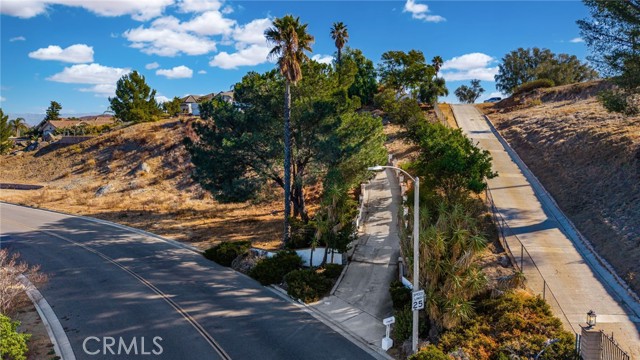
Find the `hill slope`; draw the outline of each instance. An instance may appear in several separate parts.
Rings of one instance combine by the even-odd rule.
[[[498,129],[536,175],[579,229],[592,243],[596,249],[636,291],[640,294],[640,117],[627,117],[609,113],[596,101],[595,94],[608,85],[602,82],[586,83],[538,90],[515,99],[511,98],[492,106],[484,104],[480,106],[488,113]]]
[[[190,176],[192,166],[181,140],[190,132],[189,124],[173,119],[153,123],[139,124],[111,132],[82,143],[65,147],[51,146],[17,156],[0,156],[0,183],[44,184],[41,190],[1,190],[0,200],[95,217],[150,231],[177,240],[189,242],[203,249],[218,241],[249,239],[259,246],[270,247],[277,243],[281,229],[281,215],[271,213],[283,207],[278,196],[281,192],[280,188],[275,187],[258,202],[250,202],[238,204],[221,204],[212,199]]]

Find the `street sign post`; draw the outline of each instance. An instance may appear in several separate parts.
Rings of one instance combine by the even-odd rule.
[[[390,328],[393,323],[395,323],[395,318],[396,317],[393,316],[383,319],[383,323],[386,327],[386,335],[382,340],[382,348],[385,352],[393,346],[393,341],[390,337]]]
[[[425,306],[425,292],[424,290],[420,290],[418,291],[414,291],[412,294],[412,310],[414,311],[423,310]]]

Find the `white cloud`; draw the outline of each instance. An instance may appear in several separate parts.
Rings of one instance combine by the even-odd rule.
[[[102,97],[111,97],[115,95],[116,86],[115,82],[114,84],[99,84],[86,88],[79,88],[78,90],[82,92],[89,92],[93,93],[97,96]]]
[[[1,96],[0,97],[0,102],[2,102],[6,101],[6,98]]]
[[[487,98],[498,97],[504,98],[508,97],[507,95],[503,94],[500,92],[493,92],[488,95],[487,94]]]
[[[231,34],[231,39],[236,42],[235,47],[237,51],[235,53],[221,52],[213,57],[208,65],[225,69],[235,69],[241,66],[252,66],[267,62],[267,57],[271,49],[264,36],[264,31],[272,25],[271,19],[265,18],[263,19],[256,19],[244,25],[235,27]]]
[[[443,72],[442,74],[443,78],[447,81],[459,81],[466,80],[477,79],[485,81],[495,81],[494,77],[499,71],[498,67],[492,67],[488,68],[480,68],[460,71],[452,72]]]
[[[173,4],[175,0],[137,0],[133,1],[123,0],[94,0],[90,1],[74,0],[3,0],[0,12],[3,14],[24,18],[29,18],[46,13],[50,5],[64,5],[74,7],[81,7],[98,15],[112,17],[126,15],[130,15],[133,19],[141,21],[149,20],[153,18],[161,15],[166,7]]]
[[[333,60],[334,60],[333,56],[329,55],[324,55],[316,54],[311,57],[311,59],[317,62],[325,64],[332,64]]]
[[[63,71],[46,78],[50,81],[65,83],[84,84],[89,84],[94,86],[78,89],[82,92],[92,92],[100,96],[109,96],[114,95],[117,81],[123,76],[131,72],[131,70],[126,68],[116,68],[104,66],[96,63],[91,64],[82,64],[65,67]]]
[[[222,2],[218,0],[182,0],[177,4],[182,12],[201,12],[213,10],[219,10],[222,4]]]
[[[163,95],[159,95],[155,97],[155,100],[159,103],[164,103],[172,100]]]
[[[193,32],[200,35],[216,35],[229,34],[232,30],[233,26],[236,25],[236,21],[231,19],[224,18],[223,14],[218,11],[208,11],[191,20],[180,25],[182,29]]]
[[[9,40],[10,42],[21,41],[26,41],[26,38],[23,36],[16,36],[18,37],[14,37]]]
[[[146,69],[151,70],[156,69],[160,67],[159,63],[155,62],[151,62],[153,63],[146,64],[145,67]]]
[[[93,47],[83,44],[75,44],[63,49],[56,45],[51,45],[46,48],[41,48],[28,54],[29,57],[40,60],[54,60],[72,63],[88,63],[93,62],[93,58],[94,52]]]
[[[191,78],[193,74],[193,70],[183,65],[168,69],[160,69],[156,71],[156,75],[164,76],[170,79]]]
[[[203,70],[199,70],[198,73],[199,74],[207,74],[207,71]]]
[[[440,22],[447,20],[443,17],[438,15],[434,15],[430,14],[430,10],[426,4],[419,4],[414,1],[416,0],[407,0],[404,7],[403,12],[409,12],[412,14],[412,18],[425,21],[426,22]]]
[[[272,20],[268,18],[261,19],[256,19],[244,25],[235,27],[232,33],[232,37],[235,41],[246,44],[254,44],[267,45],[266,39],[264,35],[265,30],[272,26]]]
[[[466,70],[478,68],[485,67],[491,63],[496,59],[488,55],[481,53],[470,53],[447,60],[443,64],[441,68],[443,70],[453,69],[456,70]]]
[[[487,81],[494,81],[494,77],[498,72],[498,66],[489,66],[495,63],[496,59],[488,55],[481,53],[470,53],[455,57],[454,57],[444,62],[441,68],[444,79],[448,81],[456,81],[476,79]]]
[[[267,61],[267,57],[271,49],[267,46],[263,46],[254,44],[247,47],[234,53],[230,54],[226,52],[221,52],[213,57],[213,58],[209,63],[210,66],[217,67],[224,69],[235,69],[240,66],[251,66],[263,63]]]
[[[233,13],[234,11],[233,7],[230,5],[228,5],[226,6],[220,10],[222,14],[228,15],[229,14]]]
[[[570,42],[573,43],[583,43],[584,41],[584,39],[580,37],[578,37],[571,39]]]
[[[216,50],[216,43],[208,38],[187,33],[174,28],[175,23],[164,18],[159,24],[157,19],[150,28],[140,27],[128,30],[123,34],[125,38],[132,42],[131,47],[136,48],[147,54],[153,54],[163,56],[175,56],[181,53],[189,55],[203,55]]]

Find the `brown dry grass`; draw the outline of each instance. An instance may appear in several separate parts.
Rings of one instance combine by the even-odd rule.
[[[3,190],[0,194],[0,200],[99,218],[146,230],[173,239],[190,243],[204,250],[219,241],[236,240],[252,240],[256,246],[271,248],[279,246],[282,206],[280,199],[281,189],[275,185],[266,192],[259,201],[236,204],[219,204],[190,178],[192,168],[188,154],[182,145],[182,140],[189,131],[189,122],[170,119],[155,123],[141,124],[118,130],[80,144],[54,149],[47,148],[20,156],[4,156],[0,158],[0,182],[45,185],[43,189],[33,191],[15,190]],[[96,190],[103,185],[111,185],[111,191],[102,196],[96,196]],[[134,171],[143,161],[152,168],[148,173]]]
[[[591,82],[547,89],[534,93],[532,98],[540,100],[540,105],[528,107],[506,106],[485,107],[497,127],[554,197],[560,206],[597,250],[636,291],[640,293],[640,117],[626,117],[606,112],[594,97],[598,90],[608,85],[600,82]],[[526,99],[520,99],[519,103],[526,103]]]
[[[459,127],[456,121],[450,104],[446,103],[439,103],[438,105],[445,117],[449,126],[450,127],[455,129]]]

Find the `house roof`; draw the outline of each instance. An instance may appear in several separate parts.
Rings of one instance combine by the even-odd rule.
[[[67,120],[63,119],[59,120],[50,120],[45,122],[41,127],[45,127],[47,123],[57,129],[71,127],[85,124],[89,126],[100,126],[114,123],[115,121],[114,117],[110,116],[97,116],[95,117],[85,117],[75,120]]]
[[[233,100],[233,91],[225,91],[227,92],[212,93],[205,95],[188,95],[184,97],[181,99],[181,103],[198,103],[203,101],[207,101],[217,96],[228,96],[232,98]]]

